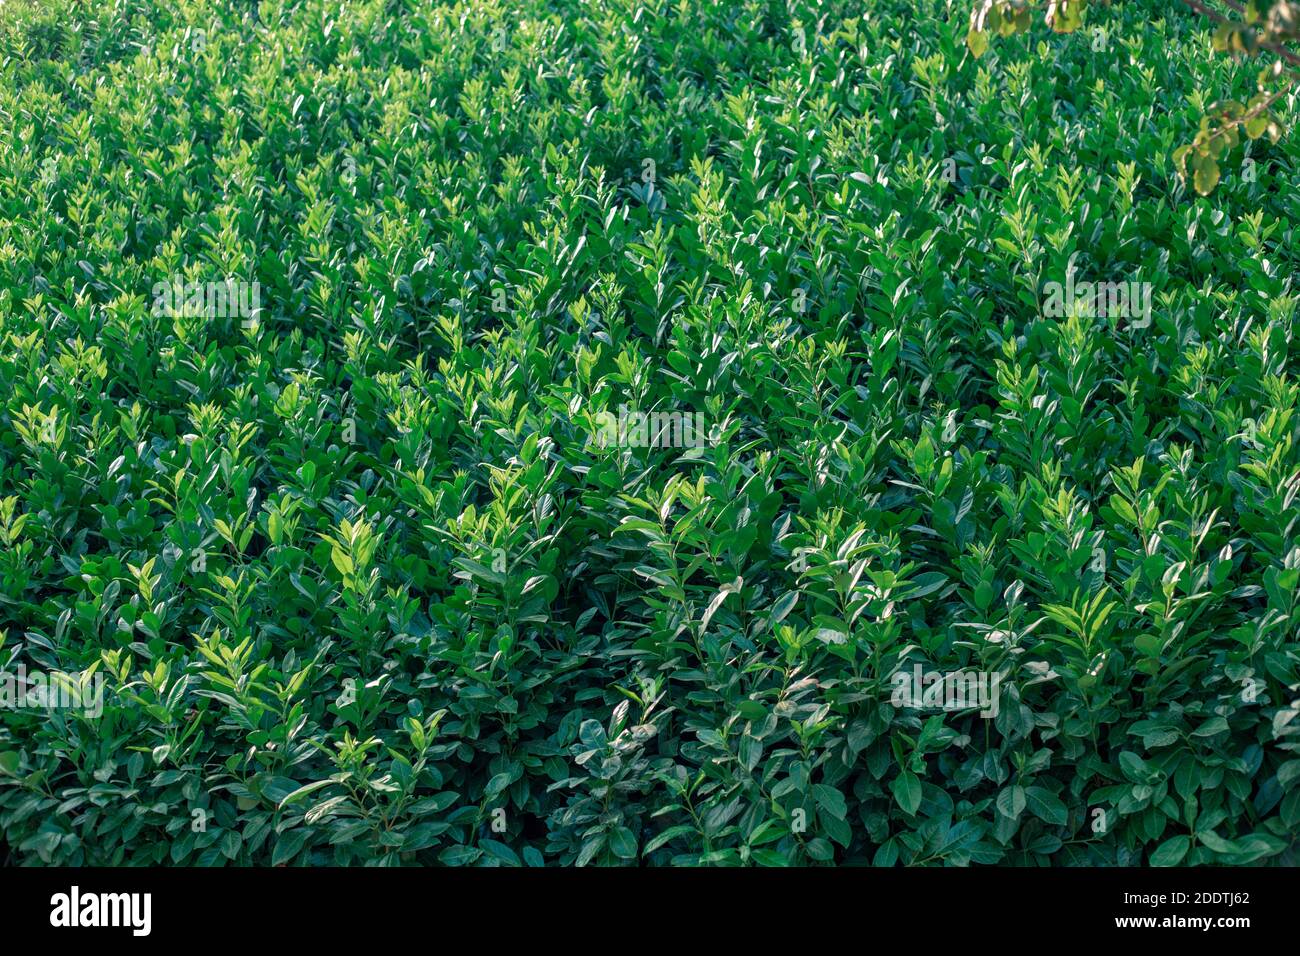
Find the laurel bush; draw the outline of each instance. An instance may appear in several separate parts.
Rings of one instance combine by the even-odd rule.
[[[351,865],[1168,865],[1296,863],[1300,808],[1300,480],[1294,243],[1300,137],[1241,142],[1210,197],[1182,185],[1170,156],[1200,122],[1199,89],[1250,90],[1254,73],[1212,53],[1210,27],[1176,5],[1129,3],[1089,12],[1098,26],[1061,37],[1037,27],[970,56],[967,5],[926,0],[254,0],[10,0],[0,7],[0,796],[1,851],[9,864]],[[973,674],[997,700],[898,695],[916,674]]]

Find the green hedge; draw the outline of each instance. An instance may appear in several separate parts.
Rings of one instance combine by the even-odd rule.
[[[1300,541],[1293,287],[1298,137],[1236,149],[1213,196],[1201,200],[1177,181],[1170,158],[1213,95],[1249,89],[1254,71],[1212,55],[1206,26],[1176,5],[1129,3],[1090,14],[1106,32],[1007,38],[973,62],[963,3],[716,0],[265,0],[254,4],[191,0],[8,0],[0,13],[0,662],[7,675],[0,718],[0,835],[15,864],[1172,864],[1297,862]],[[981,680],[988,700],[909,698],[901,681],[930,672]],[[31,706],[58,672],[85,682],[80,706]],[[1100,309],[1081,304],[1082,283],[1140,283]],[[663,448],[661,424],[700,426]]]

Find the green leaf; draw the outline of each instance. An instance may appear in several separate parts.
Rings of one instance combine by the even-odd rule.
[[[1228,854],[1234,854],[1240,852],[1236,844],[1219,836],[1211,830],[1198,831],[1197,838],[1202,844],[1215,853]]]
[[[439,861],[443,864],[449,866],[464,866],[472,863],[480,857],[483,851],[475,847],[460,845],[448,847],[439,853]]]
[[[1024,788],[1018,785],[1014,785],[1004,788],[999,794],[996,801],[997,808],[1002,815],[1011,820],[1017,820],[1027,805],[1027,796]]]
[[[914,815],[919,807],[922,797],[922,786],[916,775],[907,770],[903,770],[891,783],[891,791],[899,806],[909,815]]]
[[[303,786],[293,791],[284,797],[279,803],[279,808],[283,809],[301,800],[312,793],[329,785],[334,781],[328,780],[317,781]]]
[[[825,811],[836,820],[845,820],[848,810],[846,801],[842,793],[836,788],[822,784],[813,785],[813,795],[818,807]]]
[[[280,835],[275,847],[272,857],[272,867],[287,863],[294,858],[303,847],[311,831],[303,826],[299,828]]]
[[[789,859],[781,853],[775,850],[767,848],[759,848],[751,851],[752,858],[760,865],[766,867],[787,867],[792,865]]]
[[[1121,769],[1129,780],[1140,783],[1146,783],[1150,775],[1150,770],[1144,760],[1134,752],[1128,751],[1122,751],[1118,758]]]
[[[1280,787],[1284,790],[1289,789],[1292,783],[1298,778],[1300,778],[1300,759],[1294,759],[1284,763],[1278,768],[1277,775],[1277,780]]]
[[[1041,820],[1046,823],[1054,825],[1065,825],[1068,818],[1067,807],[1061,799],[1049,790],[1038,786],[1032,786],[1025,789],[1025,793],[1030,811]]]
[[[488,782],[485,788],[484,793],[485,798],[489,800],[494,799],[508,787],[510,786],[513,781],[512,775],[508,772],[502,772],[493,776]]]
[[[1192,733],[1192,736],[1199,737],[1210,737],[1220,733],[1226,732],[1230,729],[1227,722],[1222,716],[1216,716],[1206,721]]]
[[[1178,865],[1186,855],[1190,846],[1190,838],[1184,835],[1179,835],[1164,841],[1152,854],[1150,858],[1150,865],[1154,866],[1167,867]]]
[[[488,838],[481,838],[480,847],[488,854],[508,866],[517,867],[522,865],[522,861],[512,848],[502,842]]]
[[[668,828],[654,837],[645,845],[644,852],[647,856],[678,837],[697,833],[696,829],[693,825],[685,824],[680,824]]]
[[[637,855],[637,842],[635,836],[629,828],[620,825],[610,833],[610,846],[615,855],[622,859],[635,859]]]

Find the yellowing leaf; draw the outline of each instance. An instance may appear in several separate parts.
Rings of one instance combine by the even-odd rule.
[[[1194,187],[1199,194],[1203,196],[1212,192],[1219,182],[1220,175],[1219,168],[1214,159],[1207,156],[1200,158],[1196,165],[1193,179]]]

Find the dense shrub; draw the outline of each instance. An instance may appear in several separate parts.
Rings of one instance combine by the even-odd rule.
[[[1208,199],[1180,184],[1170,154],[1200,119],[1199,87],[1249,90],[1254,74],[1212,55],[1208,28],[1187,11],[1134,2],[1090,15],[1116,32],[1009,36],[973,60],[963,4],[658,0],[262,0],[251,5],[210,0],[9,0],[0,24],[0,668],[105,685],[102,707],[0,709],[0,830],[12,863],[1053,864],[1293,862],[1300,815],[1297,399],[1293,246],[1299,139],[1241,145]],[[998,676],[998,712],[899,705],[897,677],[917,670]],[[643,413],[694,415],[706,438],[669,447],[637,431]],[[1082,282],[1147,283],[1150,295],[1090,306]]]

